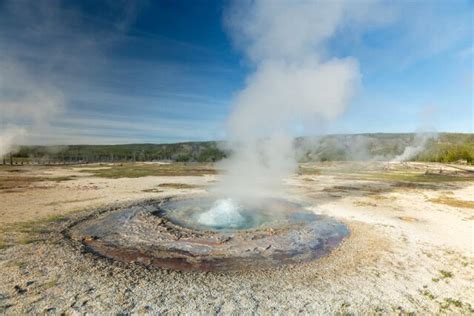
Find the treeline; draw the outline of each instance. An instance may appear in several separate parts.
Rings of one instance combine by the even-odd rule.
[[[13,161],[17,163],[52,164],[68,164],[83,163],[106,162],[128,162],[151,161],[161,161],[165,160],[185,162],[189,161],[202,162],[211,162],[220,160],[226,156],[225,152],[219,149],[217,142],[186,142],[188,143],[164,144],[138,144],[116,145],[81,145],[59,146],[21,146],[12,156]],[[7,158],[5,162],[9,163],[11,159]]]
[[[416,147],[420,147],[421,151],[408,160],[413,161],[440,162],[446,163],[457,162],[474,163],[474,134],[454,133],[442,133],[435,135],[428,134],[424,135],[409,133],[404,134],[398,133],[377,133],[373,134],[337,135],[331,135],[320,137],[306,138],[298,138],[296,146],[297,154],[300,161],[336,161],[391,160],[399,155],[401,155],[408,146]],[[425,141],[421,140],[426,137]]]
[[[299,160],[304,162],[315,161],[345,161],[384,160],[389,160],[396,156],[401,154],[407,146],[413,144],[415,135],[407,133],[403,134],[368,133],[366,134],[330,135],[319,137],[302,137],[296,139],[296,146],[297,156]]]
[[[164,160],[184,162],[211,162],[218,161],[231,154],[222,150],[219,142],[187,142],[172,144],[139,144],[117,145],[82,145],[60,146],[22,146],[10,157],[4,157],[3,163],[21,164],[26,163],[49,164],[66,164],[106,162],[160,161]],[[407,146],[416,146],[419,135],[411,134],[389,134],[377,133],[373,134],[329,135],[320,137],[312,137],[296,138],[295,143],[296,155],[299,161],[339,161],[362,160],[390,160],[403,152]],[[431,138],[423,144],[423,150],[409,160],[416,161],[441,162],[445,163],[454,162],[466,162],[470,164],[474,164],[474,134],[448,133],[441,133],[435,138]]]
[[[447,135],[436,141],[430,141],[425,150],[419,154],[415,156],[413,160],[420,161],[449,163],[463,161],[469,164],[474,164],[474,135],[470,135],[458,136],[458,138],[453,137],[453,135]]]

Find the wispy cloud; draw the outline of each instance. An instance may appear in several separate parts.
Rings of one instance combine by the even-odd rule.
[[[471,0],[454,0],[452,1],[400,1],[396,2],[382,1],[375,1],[379,6],[372,23],[363,24],[358,27],[347,28],[343,26],[339,30],[338,36],[331,44],[332,50],[337,54],[346,54],[359,57],[366,71],[392,71],[399,72],[419,62],[453,50],[457,51],[459,47],[472,43],[473,30],[472,26],[473,10]]]
[[[73,73],[86,73],[85,69],[94,69],[94,62],[101,53],[100,41],[93,36],[93,32],[84,25],[73,11],[65,9],[65,3],[54,1],[29,2],[30,1],[5,1],[0,4],[0,50],[1,54],[0,91],[0,137],[2,141],[1,155],[9,151],[12,144],[28,142],[37,135],[48,133],[51,121],[64,111],[68,99],[67,92],[60,88],[58,73],[64,72]],[[13,136],[12,131],[22,131]],[[43,142],[48,141],[42,136]],[[3,141],[8,138],[10,142]]]
[[[156,139],[159,138],[161,142],[172,142],[187,141],[206,140],[216,138],[217,135],[209,132],[212,128],[207,121],[173,120],[168,118],[162,119],[155,118],[145,119],[142,117],[131,118],[127,116],[112,116],[91,118],[89,115],[70,118],[63,118],[57,122],[53,122],[46,135],[40,135],[31,138],[32,143],[39,141],[41,137],[47,137],[50,144],[72,144],[83,143],[98,144],[111,143],[115,144],[133,142],[151,142],[156,143]]]
[[[2,144],[27,143],[91,143],[143,141],[162,142],[223,137],[222,126],[237,91],[244,86],[245,73],[253,70],[252,66],[231,56],[230,42],[221,41],[213,46],[193,38],[197,30],[184,28],[182,22],[156,27],[151,20],[140,24],[144,12],[153,18],[156,13],[150,11],[153,1],[94,1],[90,2],[6,0],[0,2],[0,136]],[[404,124],[414,124],[406,117],[406,109],[420,100],[420,107],[433,99],[440,99],[441,109],[454,106],[461,113],[466,113],[472,101],[472,73],[468,70],[472,57],[472,3],[466,0],[440,1],[404,1],[400,2],[363,0],[348,2],[351,8],[348,23],[341,23],[334,30],[334,35],[317,54],[323,59],[333,55],[340,58],[352,56],[358,59],[363,83],[374,81],[361,90],[373,104],[354,114],[351,110],[346,121],[355,130],[368,127],[361,118],[381,112],[374,107],[385,107],[372,100],[380,93],[391,115],[381,115],[382,122],[374,128],[381,129],[403,120]],[[461,74],[455,74],[442,81],[444,74],[436,69],[462,68]],[[451,78],[456,76],[464,81],[458,87],[450,87]],[[221,31],[222,22],[218,16],[213,26]],[[460,113],[456,120],[468,125]],[[448,55],[457,65],[447,65]],[[429,97],[415,96],[415,92],[429,94]],[[261,53],[256,42],[254,56]],[[204,23],[197,17],[194,25]],[[428,64],[423,68],[415,68],[422,63]],[[439,64],[430,63],[438,57]],[[420,77],[421,72],[428,78]],[[441,81],[430,86],[436,80]]]
[[[134,21],[147,3],[122,1],[111,1],[97,4],[106,8],[107,15],[103,16],[88,11],[78,4],[53,1],[30,2],[21,1],[6,1],[0,4],[0,51],[2,55],[0,130],[11,143],[33,143],[118,142],[139,141],[162,142],[215,137],[212,126],[217,126],[227,105],[221,96],[230,92],[225,83],[232,80],[233,70],[218,61],[212,62],[214,52],[206,47],[178,40],[134,27]],[[178,55],[184,53],[194,59],[183,62]],[[10,74],[22,73],[21,77]],[[134,54],[132,47],[138,47]],[[12,137],[14,130],[18,136]],[[197,123],[196,116],[201,117]]]

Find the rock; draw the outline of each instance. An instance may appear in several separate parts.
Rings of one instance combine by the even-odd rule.
[[[14,290],[15,288],[15,291],[19,294],[25,294],[23,293],[27,292],[27,290],[22,288],[18,285],[15,285]]]
[[[229,241],[233,238],[230,236],[220,236],[219,235],[218,240],[220,243],[224,243]]]
[[[98,236],[85,236],[83,239],[84,242],[88,242],[93,241],[99,239]]]

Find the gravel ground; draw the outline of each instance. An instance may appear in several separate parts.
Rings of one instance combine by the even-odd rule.
[[[155,314],[159,313],[214,314],[332,314],[343,313],[366,314],[387,313],[391,314],[418,313],[474,314],[472,208],[458,207],[429,202],[433,198],[446,195],[465,201],[473,201],[474,184],[470,182],[457,183],[446,186],[375,191],[372,186],[387,188],[384,183],[350,179],[345,176],[323,175],[301,175],[288,180],[289,194],[314,203],[314,212],[336,217],[350,227],[351,235],[329,256],[307,264],[281,267],[269,270],[222,273],[181,272],[157,269],[148,269],[136,264],[122,264],[87,252],[79,245],[64,238],[61,232],[71,223],[90,214],[97,205],[97,200],[90,201],[86,211],[76,212],[68,202],[59,205],[68,208],[68,220],[51,223],[43,239],[29,243],[13,245],[0,250],[0,313],[11,315],[30,313],[59,314]],[[47,194],[55,194],[90,183],[100,188],[90,193],[78,192],[83,198],[101,196],[113,186],[115,194],[107,196],[105,203],[121,203],[151,196],[131,187],[141,179],[101,179],[86,177],[58,184],[50,189],[41,189],[18,193],[9,193],[8,203],[25,204],[22,194],[43,194],[46,199],[54,199]],[[140,187],[140,191],[146,182],[149,188],[161,182],[170,182],[170,178],[146,177]],[[184,194],[196,192],[191,190],[169,190],[152,196]],[[0,193],[0,203],[3,213],[13,209],[1,197],[7,194]],[[208,177],[194,177],[190,183],[206,183],[213,180]],[[55,197],[59,201],[72,200],[61,195]],[[42,205],[30,205],[29,209],[36,210]],[[173,178],[178,182],[187,180],[183,178]],[[346,188],[358,186],[358,190]]]

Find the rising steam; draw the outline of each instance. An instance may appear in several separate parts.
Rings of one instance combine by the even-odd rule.
[[[105,6],[117,16],[107,21],[110,28],[93,26],[87,15],[82,14],[81,4],[71,1],[46,0],[42,1],[25,1],[5,0],[0,3],[0,156],[10,153],[20,144],[45,144],[58,142],[51,137],[69,143],[68,137],[75,139],[80,135],[61,134],[56,131],[65,131],[64,121],[70,119],[67,107],[73,100],[77,103],[79,91],[86,90],[92,78],[101,71],[106,69],[103,57],[107,47],[123,39],[123,34],[136,17],[137,11],[141,5],[138,1],[107,1]]]
[[[402,162],[407,161],[415,157],[426,149],[429,141],[436,140],[438,136],[433,125],[435,115],[436,111],[436,108],[432,106],[425,106],[419,114],[420,118],[420,125],[411,144],[405,147],[404,151],[399,155],[393,158],[391,162]]]
[[[237,1],[229,10],[226,19],[228,29],[237,46],[245,55],[256,69],[247,79],[245,86],[236,97],[227,126],[227,136],[233,155],[221,164],[226,172],[217,190],[223,195],[237,199],[258,197],[278,193],[282,180],[294,171],[296,164],[293,143],[295,127],[309,127],[321,120],[332,120],[344,111],[359,83],[360,76],[357,61],[352,58],[326,57],[326,47],[329,40],[342,25],[360,18],[360,12],[348,9],[349,5],[340,1],[266,1],[244,2]]]
[[[47,83],[29,73],[19,64],[11,60],[7,62],[0,63],[0,157],[14,151],[17,145],[26,141],[37,134],[41,135],[48,127],[51,120],[62,111],[64,102],[62,93]]]
[[[425,150],[429,141],[437,139],[437,133],[433,132],[422,132],[416,133],[412,144],[406,147],[403,152],[399,155],[392,159],[392,162],[402,162],[407,161],[413,158]]]
[[[10,125],[3,128],[0,132],[0,158],[15,150],[15,144],[19,143],[23,138],[24,140],[27,131],[23,128],[15,126],[10,126]]]
[[[29,3],[21,1],[5,1],[1,3],[0,17],[3,30],[0,34],[0,157],[12,152],[17,148],[19,144],[27,143],[32,139],[43,139],[50,126],[50,122],[64,109],[64,96],[52,79],[52,69],[56,66],[55,61],[63,47],[54,47],[53,43],[65,26],[56,19],[58,4],[46,1]],[[61,70],[66,67],[62,64]]]

